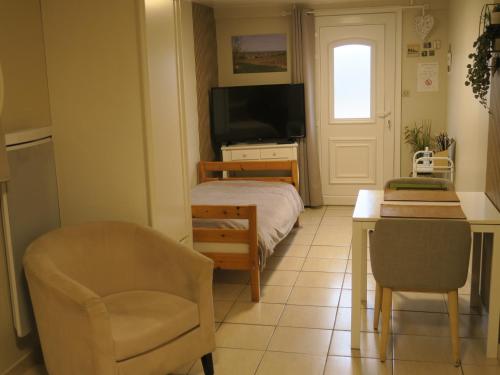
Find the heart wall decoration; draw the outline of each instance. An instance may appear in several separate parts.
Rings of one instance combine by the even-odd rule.
[[[423,15],[415,17],[415,31],[422,41],[424,41],[429,34],[433,28],[434,24],[434,18],[432,15],[428,14],[427,15]]]

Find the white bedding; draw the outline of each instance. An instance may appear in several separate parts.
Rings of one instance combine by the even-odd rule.
[[[257,225],[260,262],[262,268],[265,264],[266,258],[272,254],[276,245],[291,231],[299,215],[304,209],[303,203],[295,188],[290,184],[275,182],[266,182],[246,180],[239,181],[218,181],[202,183],[192,189],[192,205],[248,205],[253,204],[257,205]],[[242,229],[248,226],[247,220],[235,219],[193,219],[193,227],[209,227],[218,228],[222,227]]]

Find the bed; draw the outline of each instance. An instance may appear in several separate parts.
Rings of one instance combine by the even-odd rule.
[[[192,207],[194,248],[213,260],[217,269],[249,270],[252,300],[259,301],[260,295],[260,270],[265,266],[266,260],[273,252],[276,245],[285,238],[298,222],[298,218],[303,209],[303,204],[297,191],[299,181],[296,161],[260,161],[256,162],[199,162],[199,183],[192,191]],[[251,173],[251,176],[241,176],[241,172]]]

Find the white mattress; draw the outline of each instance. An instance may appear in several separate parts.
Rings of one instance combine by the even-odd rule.
[[[273,253],[275,247],[292,229],[298,217],[304,208],[302,200],[294,187],[289,184],[277,182],[266,182],[246,180],[239,180],[235,181],[218,181],[203,183],[193,188],[192,193],[192,205],[248,205],[253,204],[257,205],[257,220],[258,240],[261,268],[265,263],[265,259]],[[247,228],[249,221],[238,219],[193,219],[193,227],[229,228],[242,229]],[[248,246],[244,244],[220,244],[194,243],[195,249],[206,252],[228,252],[241,253],[248,252]]]

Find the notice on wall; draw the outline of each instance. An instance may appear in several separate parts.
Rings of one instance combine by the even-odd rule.
[[[435,92],[439,90],[439,63],[419,63],[417,69],[417,92]]]

